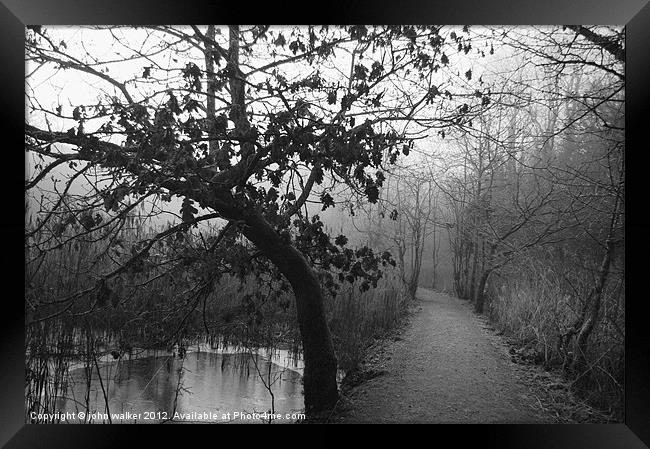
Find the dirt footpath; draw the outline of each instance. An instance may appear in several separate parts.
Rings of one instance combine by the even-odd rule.
[[[466,301],[430,290],[420,289],[417,296],[420,309],[413,315],[405,329],[385,347],[384,351],[372,364],[372,369],[381,374],[360,384],[348,392],[338,422],[422,423],[553,423],[553,418],[543,410],[535,397],[523,383],[522,368],[511,361],[507,353],[507,348],[500,338],[486,328],[483,319],[474,314]]]

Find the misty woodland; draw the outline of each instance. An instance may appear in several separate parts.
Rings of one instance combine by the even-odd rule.
[[[622,26],[226,26],[30,26],[26,28],[25,219],[25,421],[37,423],[250,422],[619,422],[623,419],[625,159],[625,40]]]

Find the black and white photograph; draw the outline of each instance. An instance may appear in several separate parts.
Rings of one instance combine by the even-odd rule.
[[[313,423],[550,424],[612,424],[625,422],[626,27],[614,25],[33,25],[25,26],[24,423],[34,424],[274,424]]]

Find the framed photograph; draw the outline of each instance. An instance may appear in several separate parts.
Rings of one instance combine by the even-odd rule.
[[[138,441],[175,446],[202,437],[268,445],[266,425],[298,424],[305,442],[341,425],[372,439],[395,433],[389,426],[366,428],[360,424],[420,424],[399,429],[401,436],[446,437],[455,444],[501,448],[646,448],[650,441],[650,356],[644,295],[649,228],[644,169],[650,6],[639,0],[607,4],[547,2],[371,3],[322,4],[318,13],[292,18],[290,6],[138,1],[89,4],[5,1],[1,7],[6,153],[21,170],[5,170],[5,296],[0,443],[8,448],[61,447],[123,447]],[[213,424],[255,424],[255,433],[238,432],[239,427]],[[209,424],[190,429],[169,424]]]

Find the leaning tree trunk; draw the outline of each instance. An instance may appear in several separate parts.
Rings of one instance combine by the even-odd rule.
[[[336,381],[337,362],[325,314],[321,288],[317,276],[303,255],[289,243],[284,241],[264,217],[253,209],[240,209],[230,216],[235,219],[243,219],[245,224],[243,233],[279,270],[291,284],[296,300],[297,317],[303,345],[303,354],[305,366],[303,376],[305,407],[306,414],[313,416],[319,412],[330,409],[338,401],[338,389]],[[229,53],[227,66],[231,73],[230,84],[232,102],[229,117],[235,124],[235,130],[241,135],[248,135],[251,128],[246,111],[245,88],[239,62],[239,27],[234,25],[230,27]],[[251,142],[241,142],[241,160],[255,159],[255,148]]]
[[[583,372],[587,369],[587,359],[586,355],[588,350],[590,337],[598,319],[605,287],[607,282],[614,252],[614,235],[617,225],[620,201],[617,195],[612,214],[607,237],[605,244],[606,250],[600,265],[597,280],[584,306],[581,318],[581,323],[577,323],[569,334],[573,333],[577,333],[575,345],[575,353],[570,368],[572,372],[577,373]]]
[[[337,361],[329,329],[327,323],[321,286],[315,273],[303,255],[289,243],[284,242],[270,224],[258,214],[252,211],[244,211],[244,220],[246,224],[243,234],[270,259],[291,284],[296,300],[297,317],[302,339],[305,368],[303,376],[305,408],[305,413],[312,416],[318,413],[332,408],[338,400],[338,389],[336,381]]]
[[[581,325],[577,331],[575,355],[571,367],[571,371],[575,373],[579,373],[587,370],[587,359],[586,355],[589,347],[589,339],[596,324],[601,306],[604,288],[608,277],[613,251],[613,244],[611,234],[606,242],[606,252],[602,260],[597,281],[591,293],[587,299],[583,314],[583,320]]]

